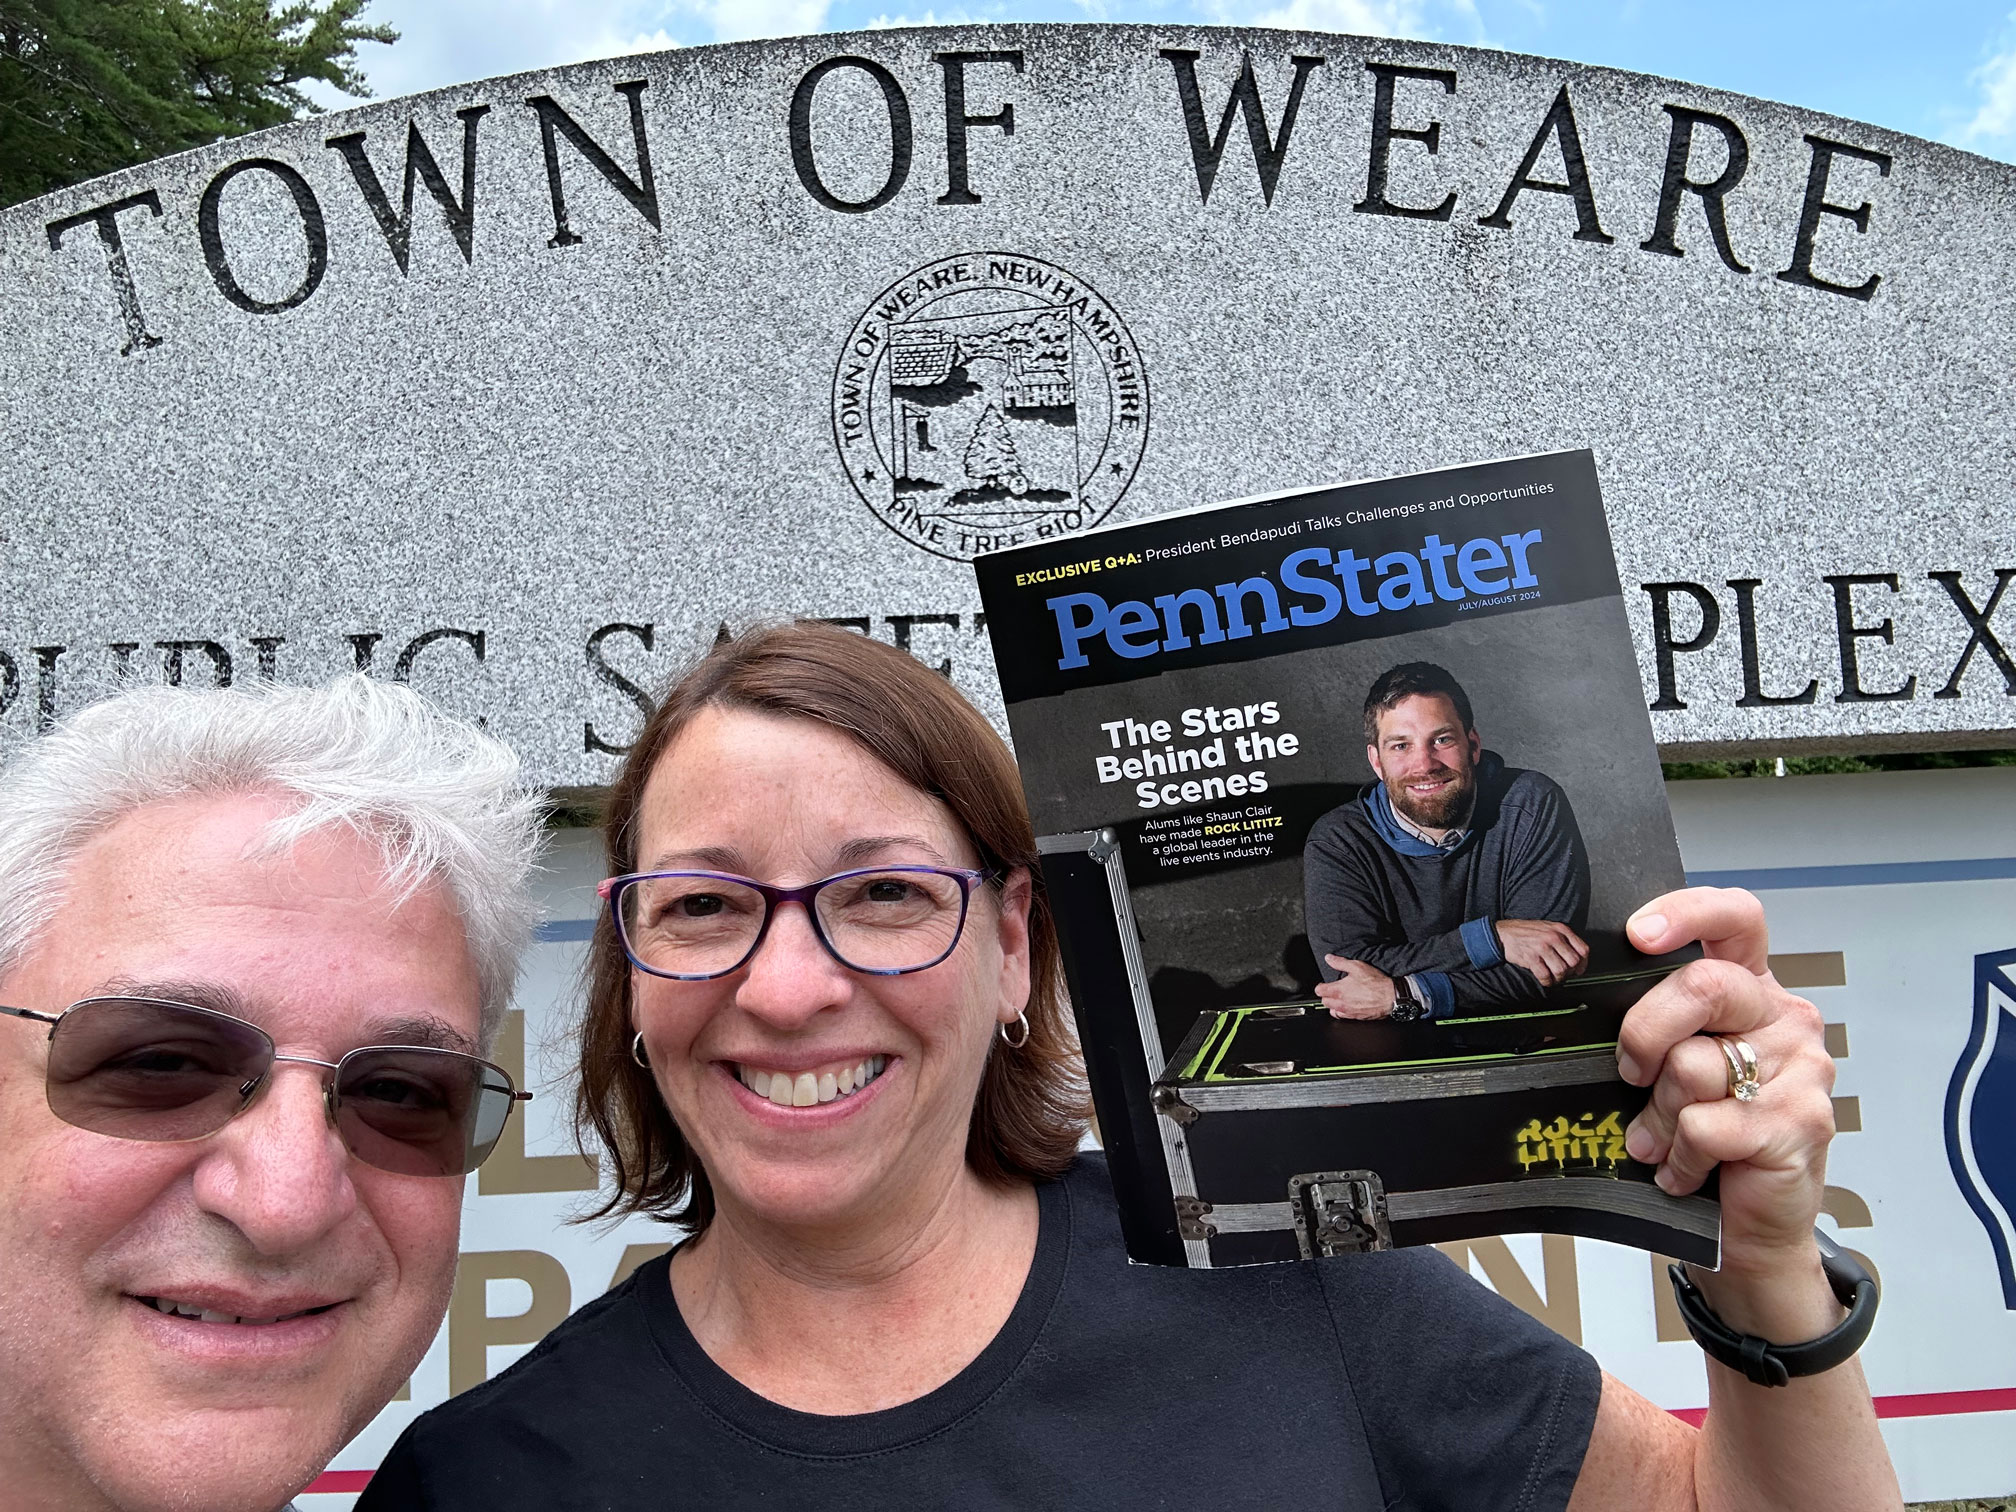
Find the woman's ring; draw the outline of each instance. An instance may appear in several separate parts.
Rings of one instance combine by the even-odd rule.
[[[1748,1102],[1756,1097],[1762,1084],[1759,1062],[1753,1047],[1741,1037],[1729,1036],[1716,1036],[1727,1062],[1728,1094],[1739,1101]]]

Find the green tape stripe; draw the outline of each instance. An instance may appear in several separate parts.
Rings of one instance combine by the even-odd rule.
[[[1434,1020],[1438,1027],[1460,1027],[1467,1024],[1523,1019],[1535,1020],[1569,1016],[1586,1010],[1582,1007],[1485,1015],[1460,1015],[1452,1018]],[[1657,979],[1670,975],[1675,968],[1659,968],[1654,970],[1615,973],[1577,979],[1581,985],[1609,984],[1640,979]],[[1601,1007],[1587,1011],[1606,1011]]]
[[[1186,1080],[1194,1078],[1199,1068],[1226,1027],[1225,1015],[1221,1014],[1198,1051],[1189,1063],[1179,1074],[1178,1080]]]
[[[1431,1021],[1438,1027],[1461,1027],[1471,1024],[1512,1020],[1536,1020],[1571,1016],[1584,1010],[1575,1008],[1489,1015],[1468,1015]]]
[[[1237,1030],[1250,1010],[1242,1008],[1228,1011],[1225,1022],[1229,1031],[1225,1034],[1209,1069],[1204,1076],[1206,1081],[1225,1079],[1220,1076],[1219,1067],[1236,1038]]]
[[[1215,1062],[1205,1081],[1285,1082],[1309,1076],[1392,1070],[1407,1070],[1488,1062],[1506,1064],[1552,1056],[1615,1048],[1614,1041],[1543,1049],[1519,1055],[1504,1052],[1417,1060],[1338,1066],[1308,1066],[1288,1077],[1239,1076],[1219,1073]],[[1221,1062],[1225,1053],[1222,1048],[1218,1058]]]

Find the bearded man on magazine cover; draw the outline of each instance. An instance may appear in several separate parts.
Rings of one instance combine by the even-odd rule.
[[[1588,855],[1567,796],[1557,783],[1538,771],[1514,768],[1483,746],[1466,691],[1446,669],[1429,662],[1409,662],[1392,667],[1374,680],[1363,705],[1366,754],[1378,781],[1316,822],[1305,846],[1305,924],[1324,978],[1316,992],[1333,1016],[1354,1019],[1440,1019],[1537,1005],[1546,989],[1587,970]]]

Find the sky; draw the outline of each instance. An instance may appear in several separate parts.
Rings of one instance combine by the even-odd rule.
[[[364,19],[391,24],[402,34],[397,45],[363,45],[359,62],[381,99],[532,68],[674,46],[888,26],[1001,21],[1091,21],[1285,26],[1486,46],[1656,74],[1837,114],[2016,162],[2016,12],[2003,0],[1699,0],[1690,4],[1605,0],[937,0],[942,9],[903,9],[915,0],[373,0]]]

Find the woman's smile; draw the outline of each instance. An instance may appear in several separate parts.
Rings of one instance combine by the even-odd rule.
[[[756,1099],[776,1108],[808,1109],[840,1102],[851,1102],[872,1083],[878,1080],[892,1062],[886,1055],[876,1054],[827,1063],[803,1070],[768,1067],[750,1062],[721,1062]]]
[[[803,1131],[829,1128],[859,1116],[878,1101],[884,1084],[904,1061],[899,1055],[865,1054],[798,1068],[768,1068],[756,1060],[715,1060],[735,1104],[765,1127]]]

